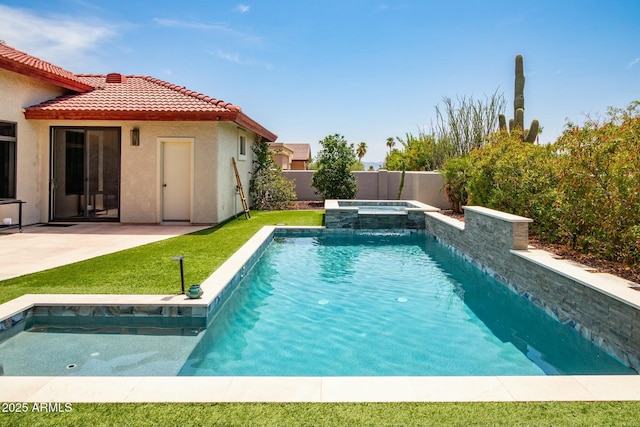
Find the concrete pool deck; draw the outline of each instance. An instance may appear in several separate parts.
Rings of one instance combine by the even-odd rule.
[[[640,400],[640,375],[628,376],[571,376],[491,377],[4,377],[0,377],[0,401],[23,402],[201,402],[471,402],[494,401],[507,402],[530,401],[617,401]]]
[[[24,377],[0,376],[0,401],[25,402],[346,402],[370,402],[418,401],[431,402],[529,401],[607,401],[640,400],[640,375],[622,376],[442,377],[79,377]],[[34,270],[51,268],[35,261],[50,255],[55,238],[66,243],[66,264],[88,258],[78,248],[87,244],[87,235],[92,236],[96,256],[125,249],[118,238],[114,238],[114,232],[121,231],[123,236],[141,236],[121,238],[131,247],[178,235],[166,235],[183,228],[181,234],[196,231],[197,227],[183,226],[125,226],[117,224],[86,224],[85,234],[79,232],[84,228],[67,227],[60,229],[45,227],[32,233],[26,229],[24,234],[0,235],[0,250],[5,257],[3,265],[9,266],[14,262],[29,263]],[[30,248],[29,234],[38,234],[42,245]],[[3,244],[9,236],[12,242],[21,242],[20,250],[11,250],[15,246]],[[149,227],[145,236],[143,227]],[[177,227],[173,231],[164,228]]]

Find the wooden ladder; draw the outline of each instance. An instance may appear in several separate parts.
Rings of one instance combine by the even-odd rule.
[[[250,219],[250,213],[244,193],[242,183],[239,174],[235,159],[236,158],[232,157],[232,161],[235,175],[237,184],[237,189],[240,195],[245,216],[246,219]]]

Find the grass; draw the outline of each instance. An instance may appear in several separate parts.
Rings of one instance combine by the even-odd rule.
[[[0,424],[15,426],[199,426],[460,426],[637,426],[640,402],[556,402],[514,403],[491,402],[487,403],[256,403],[166,404],[73,404],[69,413],[50,413],[36,412],[1,414]]]
[[[0,304],[25,294],[44,293],[73,294],[175,294],[180,292],[179,264],[171,259],[175,255],[184,255],[185,284],[201,283],[205,279],[256,232],[265,225],[322,225],[323,211],[254,211],[250,220],[246,220],[243,216],[216,227],[154,243],[110,254],[41,272],[1,281]]]
[[[593,426],[637,426],[640,402],[547,402],[509,403],[499,402],[477,403],[404,403],[201,403],[73,404],[69,413],[35,412],[30,405],[27,413],[0,413],[0,425],[23,426],[201,426],[342,426],[365,425],[388,426]],[[178,263],[171,261],[171,257],[180,254],[185,256],[185,275],[188,283],[200,283],[263,225],[322,225],[322,211],[279,211],[275,212],[253,212],[250,221],[240,218],[213,228],[42,272],[0,282],[3,292],[0,296],[0,303],[27,293],[96,293],[171,294],[180,291]]]

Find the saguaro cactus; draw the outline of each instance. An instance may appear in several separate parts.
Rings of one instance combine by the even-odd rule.
[[[531,143],[535,142],[537,136],[539,131],[539,123],[537,119],[533,120],[529,129],[525,129],[524,124],[524,89],[525,81],[523,61],[523,55],[517,55],[515,59],[515,79],[514,102],[514,118],[509,120],[509,131],[519,128],[522,132],[523,141]],[[499,114],[499,128],[506,131],[507,126],[504,114]]]

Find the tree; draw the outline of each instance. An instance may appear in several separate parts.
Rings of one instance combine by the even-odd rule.
[[[395,145],[395,142],[393,137],[388,137],[386,141],[386,144],[389,149],[389,153],[391,154],[392,150]]]
[[[281,173],[281,169],[274,162],[271,149],[266,141],[261,141],[254,144],[252,149],[256,157],[254,164],[254,169],[250,183],[250,195],[255,208],[261,210],[272,210],[283,209],[289,206],[295,197],[294,182],[285,178]]]
[[[316,162],[317,169],[314,173],[312,180],[312,185],[323,199],[353,199],[357,192],[357,187],[355,175],[351,171],[351,166],[357,162],[353,144],[349,144],[339,133],[325,137],[320,143],[323,147],[318,154]]]
[[[364,142],[360,142],[357,147],[356,150],[356,154],[358,158],[358,159],[361,163],[363,157],[366,155],[367,149],[367,144]]]

